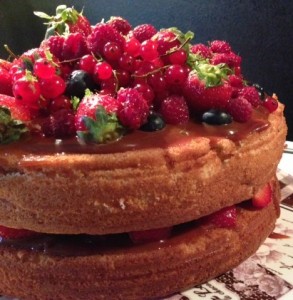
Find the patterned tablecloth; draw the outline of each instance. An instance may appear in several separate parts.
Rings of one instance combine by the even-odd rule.
[[[291,141],[286,154],[285,152],[279,165],[277,174],[281,187],[281,215],[276,224],[275,230],[265,241],[255,254],[234,269],[208,282],[161,300],[197,300],[201,299],[210,300],[235,300],[239,299],[260,300],[293,300],[293,144]],[[0,300],[18,300],[5,297],[0,297]]]

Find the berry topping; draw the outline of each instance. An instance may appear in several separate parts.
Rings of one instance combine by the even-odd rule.
[[[229,114],[224,111],[213,109],[211,109],[203,114],[202,117],[202,122],[206,123],[210,125],[223,125],[228,124],[232,122],[232,118]]]
[[[139,244],[153,242],[164,240],[170,237],[172,229],[171,227],[167,227],[163,228],[153,229],[141,231],[134,231],[129,233],[130,238],[134,244]]]
[[[142,43],[142,42],[150,39],[155,35],[157,31],[155,27],[153,25],[149,24],[143,24],[135,27],[132,32],[133,36],[140,42]]]
[[[239,92],[239,96],[240,96],[246,99],[253,107],[257,107],[261,104],[261,100],[259,96],[259,94],[256,88],[252,86],[245,86],[247,87],[243,87]]]
[[[226,109],[227,109],[228,112],[232,117],[235,121],[240,122],[246,122],[250,119],[252,112],[252,105],[246,99],[242,97],[237,97],[239,98],[231,99],[229,102]]]
[[[233,204],[233,206],[226,207],[212,214],[207,217],[207,220],[218,227],[225,228],[234,228],[236,225],[237,213],[236,208]]]
[[[268,96],[268,98],[267,96],[263,102],[263,106],[271,113],[275,111],[278,107],[278,102],[275,98]]]
[[[164,121],[161,115],[160,115],[156,113],[151,113],[148,117],[147,122],[143,125],[141,126],[140,130],[150,132],[161,130],[166,126]]]
[[[123,35],[127,35],[131,29],[131,25],[130,24],[127,20],[123,18],[118,16],[113,16],[115,17],[111,17],[109,21],[107,23],[111,25],[114,28],[120,33]]]
[[[191,53],[199,55],[203,58],[205,59],[211,57],[211,53],[210,48],[203,44],[195,44],[197,45],[192,45],[190,49]]]
[[[262,187],[257,191],[256,192],[252,198],[252,203],[254,207],[259,208],[263,208],[267,206],[272,200],[272,188],[270,184],[268,182],[266,185]]]
[[[231,50],[231,46],[225,41],[217,40],[210,42],[210,50],[215,53],[230,53],[232,49]]]

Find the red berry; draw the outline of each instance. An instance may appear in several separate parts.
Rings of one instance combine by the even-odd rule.
[[[197,109],[198,105],[199,102],[200,104],[200,98],[204,91],[205,87],[204,83],[200,80],[197,74],[193,72],[190,72],[183,86],[183,93],[186,100],[189,105],[194,108]]]
[[[147,61],[151,61],[157,58],[158,57],[157,44],[155,41],[150,40],[146,40],[141,43],[141,49],[140,53],[142,58]]]
[[[64,60],[70,60],[80,58],[84,55],[88,53],[85,37],[80,33],[71,33],[65,38],[63,46],[63,51],[62,55]]]
[[[226,108],[228,112],[232,117],[235,121],[240,122],[246,122],[250,119],[252,112],[253,109],[252,106],[245,98],[241,97],[237,97],[230,100]]]
[[[42,124],[42,129],[41,129],[43,133],[46,137],[65,138],[73,136],[76,134],[75,125],[75,117],[73,111],[69,109],[62,109],[52,113],[49,117],[44,120]]]
[[[40,79],[40,87],[42,96],[46,98],[47,99],[52,99],[56,98],[64,93],[66,88],[66,84],[64,80],[59,76],[58,75],[54,75],[54,76],[48,79]]]
[[[118,80],[119,86],[120,87],[125,87],[129,86],[129,85],[131,81],[131,76],[129,72],[125,70],[116,70],[116,76]]]
[[[166,69],[165,72],[164,77],[165,75],[165,79],[168,85],[183,85],[188,75],[187,71],[186,70],[183,66],[179,65],[172,65]]]
[[[103,53],[106,60],[112,61],[116,61],[121,57],[123,50],[117,43],[113,42],[109,42],[107,43],[106,43],[103,49]]]
[[[72,107],[71,100],[67,97],[64,95],[60,95],[59,97],[55,98],[51,101],[49,106],[50,112],[54,112],[63,109],[72,109]]]
[[[196,44],[191,46],[190,51],[191,53],[196,54],[202,56],[202,58],[209,58],[211,57],[211,53],[210,48],[203,44]]]
[[[245,86],[247,87],[243,87],[239,92],[239,96],[243,97],[250,102],[253,107],[258,107],[261,103],[261,98],[260,100],[259,94],[256,88],[252,86]]]
[[[59,36],[60,35],[56,36],[50,36],[45,42],[46,45],[48,46],[51,53],[60,60],[64,59],[63,58],[63,47],[65,39],[65,37],[63,36]]]
[[[112,16],[108,22],[107,20],[107,23],[117,30],[117,31],[123,35],[127,35],[130,30],[131,30],[131,26],[129,22],[125,19],[121,17],[117,16]]]
[[[123,70],[130,71],[128,72],[133,72],[135,69],[135,58],[132,56],[126,53],[125,53],[120,57],[119,62],[119,67]]]
[[[160,92],[164,90],[166,90],[167,86],[166,80],[162,73],[161,72],[157,72],[150,75],[149,75],[147,80],[148,84],[152,87],[155,92]]]
[[[137,89],[129,88],[123,89],[123,88],[118,91],[117,95],[117,99],[121,106],[121,108],[118,112],[118,117],[122,125],[128,128],[133,129],[137,129],[146,122],[149,112],[149,107],[146,100],[141,93],[136,90]]]
[[[166,29],[164,30],[160,30],[156,35],[156,40],[158,44],[158,48],[159,55],[164,55],[169,51],[178,47],[181,45],[180,41],[178,40],[176,34],[169,30],[170,29]]]
[[[140,92],[147,101],[148,105],[151,106],[155,97],[155,95],[153,90],[148,84],[144,83],[139,83],[135,85],[134,88],[135,89]]]
[[[79,69],[84,71],[88,73],[88,74],[92,74],[94,73],[94,69],[97,62],[95,58],[91,55],[90,54],[86,54],[80,59],[79,64]]]
[[[0,67],[0,94],[10,95],[11,96],[13,95],[12,90],[12,80],[11,75],[8,70],[5,69]]]
[[[240,67],[241,61],[241,57],[232,52],[228,53],[217,53],[211,58],[210,62],[215,65],[221,64],[222,63],[226,64],[231,68],[235,68]]]
[[[110,42],[114,42],[121,48],[119,49],[124,49],[125,40],[123,36],[115,29],[109,24],[102,23],[98,23],[93,29],[91,34],[87,37],[87,42],[88,50],[93,53],[97,56],[101,56],[103,53],[104,47],[106,43]]]
[[[19,239],[31,237],[40,234],[38,233],[30,230],[22,229],[17,229],[11,228],[4,226],[0,225],[0,237],[6,239]]]
[[[79,13],[78,14],[77,18],[74,18],[75,21],[73,22],[68,22],[70,32],[75,33],[79,33],[86,37],[91,33],[91,25],[88,19],[84,16]]]
[[[178,65],[182,65],[186,63],[187,58],[187,54],[185,50],[184,49],[180,49],[170,54],[169,55],[168,57],[171,64]]]
[[[233,228],[236,226],[237,214],[236,208],[233,204],[233,206],[226,207],[212,214],[207,217],[207,220],[218,227],[225,228]]]
[[[41,58],[35,61],[37,62],[34,63],[33,70],[35,75],[40,78],[47,79],[53,77],[53,76],[55,73],[55,67],[47,60],[43,58]]]
[[[236,75],[233,74],[229,76],[229,78],[228,76],[230,85],[234,88],[241,89],[243,86],[243,79],[240,77]]]
[[[102,80],[100,83],[101,88],[102,90],[106,90],[110,92],[111,94],[115,94],[118,88],[118,83],[117,78],[116,78],[113,76],[111,77],[110,78],[106,80]]]
[[[34,78],[30,76],[25,76],[21,78],[14,82],[13,87],[13,93],[14,97],[24,105],[34,108],[37,108],[38,101],[40,97],[41,91],[39,82]]]
[[[133,36],[141,43],[147,40],[151,39],[151,37],[157,33],[157,31],[155,27],[153,25],[149,24],[143,24],[135,27],[132,32]]]
[[[96,81],[105,80],[109,79],[112,75],[113,71],[111,65],[110,66],[107,62],[103,61],[104,62],[99,62],[95,65],[94,72],[95,79]]]
[[[262,187],[256,192],[252,198],[252,203],[254,207],[259,208],[263,208],[267,206],[272,200],[272,189],[270,184],[268,182],[266,185]]]
[[[210,47],[211,51],[215,53],[227,53],[231,52],[231,46],[225,41],[217,40],[215,40],[211,42]]]
[[[189,112],[188,107],[184,98],[184,97],[180,96],[172,95],[163,100],[160,111],[165,122],[171,124],[175,125],[180,124],[186,124],[189,120]]]
[[[268,96],[262,103],[263,106],[271,113],[275,111],[278,107],[278,102],[275,98]]]
[[[158,241],[166,239],[171,235],[172,227],[167,227],[163,228],[153,229],[148,230],[138,231],[134,231],[129,233],[130,238],[134,244],[138,244],[152,242]]]
[[[132,37],[128,39],[125,44],[125,52],[130,55],[134,57],[137,57],[140,53],[140,49],[141,45],[139,41],[136,38]]]

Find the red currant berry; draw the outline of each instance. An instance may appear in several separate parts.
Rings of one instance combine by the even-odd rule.
[[[125,46],[125,52],[130,55],[134,57],[136,57],[140,55],[140,49],[141,45],[139,41],[135,38],[133,37],[126,41]]]
[[[126,53],[125,53],[120,57],[119,62],[119,64],[120,68],[127,71],[132,72],[135,70],[135,58],[132,56]]]
[[[145,40],[147,41],[142,42],[141,46],[141,50],[140,53],[142,58],[147,61],[151,61],[155,59],[159,56],[157,49],[157,44],[155,41],[149,40]]]
[[[185,63],[187,59],[187,55],[185,51],[186,50],[180,49],[170,54],[169,55],[169,60],[171,64],[176,64],[181,65],[185,64]]]
[[[151,106],[155,96],[153,89],[147,84],[141,83],[142,84],[137,84],[134,86],[134,90],[135,89],[141,93],[146,100],[149,106]]]
[[[79,69],[80,69],[88,73],[88,74],[92,74],[94,73],[94,69],[97,62],[95,58],[92,55],[88,54],[82,57],[79,62]]]
[[[47,60],[43,58],[39,58],[35,63],[33,67],[34,74],[38,77],[40,78],[47,79],[53,77],[53,76],[55,73],[55,67]]]
[[[64,80],[59,76],[58,75],[54,75],[52,78],[48,79],[40,79],[40,84],[41,92],[42,96],[48,99],[51,99],[56,98],[64,93],[66,88],[66,84]]]
[[[117,79],[113,76],[109,78],[109,79],[101,81],[100,83],[101,87],[101,90],[105,90],[109,92],[110,94],[115,93],[116,93],[118,86]]]
[[[103,52],[105,59],[112,61],[116,61],[120,58],[122,54],[122,50],[120,45],[114,42],[110,42],[106,43],[103,49]]]
[[[38,81],[34,78],[27,78],[27,76],[25,76],[15,81],[13,85],[13,94],[16,99],[21,101],[22,104],[25,105],[32,107],[36,107],[38,101],[40,97],[40,86]]]
[[[51,112],[52,113],[62,109],[72,109],[72,105],[70,99],[64,95],[60,95],[59,97],[53,99],[50,104],[50,108],[49,108]]]
[[[99,62],[95,65],[94,72],[94,77],[96,81],[105,80],[109,79],[112,75],[113,70],[112,69],[111,64],[110,66],[107,62],[103,61],[104,62]]]
[[[165,79],[168,85],[183,85],[188,75],[185,68],[179,65],[172,65],[166,69],[165,74]]]
[[[148,76],[148,82],[155,92],[160,92],[166,89],[167,87],[166,81],[164,77],[161,73],[162,72],[157,72]]]
[[[117,70],[116,73],[117,78],[119,83],[119,87],[126,87],[130,84],[131,78],[130,73],[124,70]]]
[[[275,98],[268,96],[263,102],[263,106],[271,113],[275,111],[278,107],[278,102]]]

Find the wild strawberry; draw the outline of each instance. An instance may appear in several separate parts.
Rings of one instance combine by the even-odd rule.
[[[252,86],[245,86],[247,87],[243,87],[239,92],[239,96],[243,97],[250,102],[253,107],[258,107],[261,103],[261,98],[260,100],[259,94],[256,88]]]
[[[226,109],[235,121],[240,122],[246,122],[250,119],[252,112],[252,106],[245,98],[241,97],[237,97],[230,100],[227,105]]]
[[[87,37],[87,46],[90,52],[94,53],[95,55],[100,56],[103,54],[103,50],[106,43],[110,42],[114,42],[122,49],[124,49],[125,40],[123,36],[115,29],[109,24],[102,23],[98,23],[93,29],[92,33]]]
[[[63,60],[63,47],[65,39],[65,37],[63,36],[59,36],[51,36],[46,40],[44,42],[45,47],[47,46],[52,54],[60,60]]]
[[[203,58],[209,58],[211,57],[211,53],[210,48],[203,44],[195,44],[190,47],[190,52],[194,54],[200,55]]]
[[[63,45],[63,49],[62,56],[64,60],[70,60],[80,58],[88,52],[85,39],[83,35],[82,34],[77,32],[78,33],[72,33],[67,36],[64,41]]]
[[[43,134],[47,137],[64,138],[70,137],[75,135],[76,132],[75,127],[75,117],[73,111],[69,109],[61,109],[52,113],[50,116],[45,119],[41,125]]]
[[[11,96],[13,95],[12,90],[12,80],[11,75],[9,71],[10,70],[5,69],[0,66],[0,94],[10,95]]]
[[[236,208],[233,204],[233,206],[226,207],[206,217],[208,221],[220,228],[234,228],[236,225],[237,217],[237,213]]]
[[[154,242],[166,239],[170,237],[172,229],[172,227],[164,227],[166,228],[150,229],[151,230],[136,231],[130,232],[129,235],[130,238],[134,244],[141,244],[143,243]]]
[[[141,43],[147,40],[152,38],[157,32],[156,28],[153,25],[149,24],[142,24],[135,27],[132,32],[132,35]]]
[[[95,114],[98,107],[101,106],[105,109],[107,113],[117,113],[117,112],[119,108],[119,102],[114,98],[109,95],[93,94],[90,93],[84,97],[81,101],[76,112],[75,120],[75,124],[77,131],[85,131],[86,127],[83,121],[84,117],[88,117],[94,119],[95,119]]]
[[[120,33],[123,35],[127,35],[130,30],[131,30],[131,26],[129,22],[125,19],[121,17],[117,16],[113,16],[106,22],[109,24],[114,28]]]
[[[272,97],[268,96],[269,97],[266,97],[264,101],[262,103],[263,106],[271,113],[275,111],[278,107],[278,103],[277,99],[276,99]]]
[[[56,16],[50,16],[42,12],[34,12],[38,17],[46,19],[48,27],[46,34],[46,38],[47,36],[52,35],[52,31],[55,31],[58,35],[62,35],[64,33],[69,29],[69,32],[74,33],[80,33],[85,36],[88,36],[91,32],[91,26],[89,20],[84,16],[73,8],[74,7],[70,8],[65,5],[59,5],[56,9]]]
[[[118,91],[117,95],[117,99],[121,107],[118,113],[118,117],[122,125],[128,128],[133,129],[137,129],[146,122],[149,112],[149,107],[146,100],[140,92],[139,93],[136,89],[130,88],[125,89],[123,88]]]
[[[210,50],[215,53],[228,53],[232,51],[230,44],[225,41],[217,40],[215,40],[210,43]]]
[[[35,236],[39,234],[39,233],[30,230],[22,229],[17,229],[11,228],[4,226],[0,225],[0,234],[1,238],[8,239],[16,239],[27,238]]]
[[[189,118],[189,111],[185,100],[184,97],[180,96],[172,95],[163,100],[160,110],[161,113],[165,122],[169,124],[177,125],[178,124],[185,124],[188,122]]]
[[[24,106],[17,100],[13,97],[6,95],[4,95],[0,94],[0,106],[8,108],[10,111],[12,118],[16,120],[20,120],[26,122],[31,120],[31,114],[29,109],[27,108],[29,107]]]
[[[267,206],[272,200],[272,188],[270,184],[268,183],[267,183],[257,191],[256,192],[252,198],[252,203],[254,207],[259,208],[263,208]]]
[[[241,57],[232,52],[228,52],[230,53],[218,53],[214,54],[210,61],[212,63],[210,64],[216,65],[221,64],[223,63],[228,65],[232,69],[240,66],[241,62]]]

